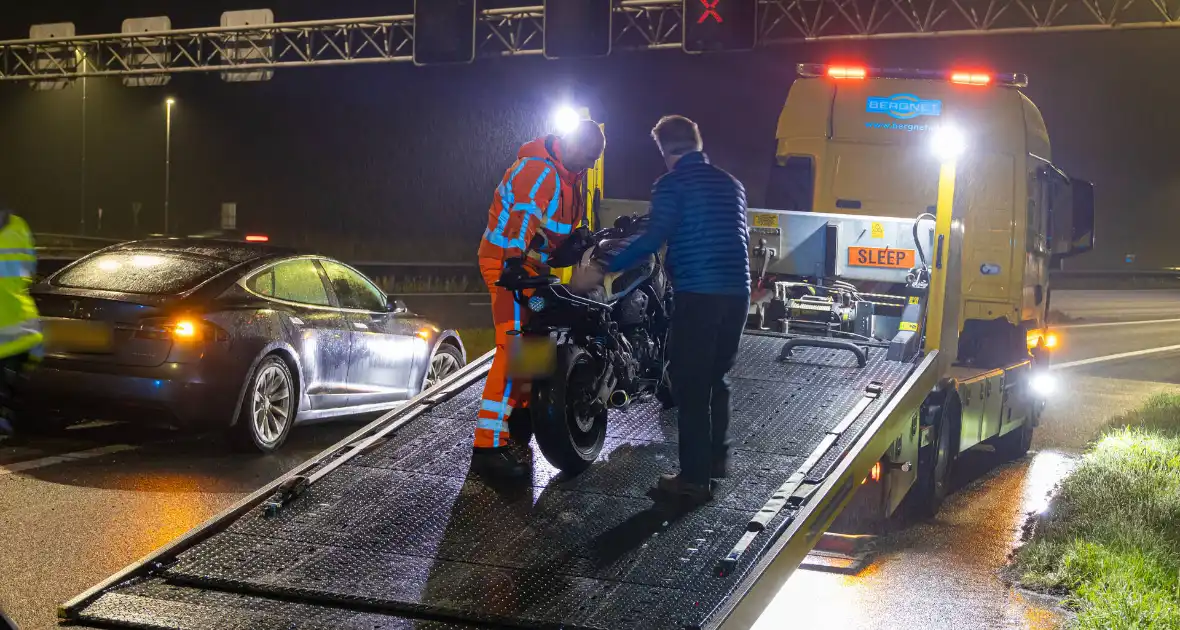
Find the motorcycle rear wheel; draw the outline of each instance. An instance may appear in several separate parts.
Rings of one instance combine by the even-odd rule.
[[[549,463],[568,475],[576,475],[587,469],[598,457],[605,441],[608,412],[604,410],[594,415],[588,411],[589,403],[594,397],[594,382],[597,376],[597,368],[591,356],[582,348],[574,345],[558,347],[556,369],[552,377],[534,385],[530,408],[532,412],[534,436],[542,454]]]

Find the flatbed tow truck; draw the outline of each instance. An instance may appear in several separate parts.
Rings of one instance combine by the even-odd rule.
[[[1019,455],[1025,450],[1041,404],[1031,385],[1036,368],[1045,363],[1047,292],[1040,286],[1051,258],[1084,250],[1092,241],[1092,211],[1085,182],[1069,180],[1049,163],[1047,137],[1034,106],[1015,89],[1019,81],[987,75],[991,85],[957,85],[954,74],[802,66],[780,121],[778,163],[793,168],[804,153],[813,161],[806,207],[750,211],[758,287],[775,295],[751,307],[754,328],[744,336],[733,377],[733,468],[709,505],[687,512],[648,497],[655,478],[676,463],[676,416],[649,400],[613,410],[601,459],[582,475],[565,479],[536,454],[531,482],[504,488],[468,476],[472,430],[490,354],[357,432],[175,541],[68,602],[58,611],[65,622],[90,627],[203,628],[750,628],[815,545],[836,530],[859,532],[898,513],[930,514],[938,508],[956,454],[985,441]],[[970,149],[1010,169],[972,170],[979,161],[964,157],[957,168],[972,173],[955,194],[956,162],[917,156],[941,130],[884,130],[869,123],[916,110],[995,123],[970,137]],[[833,164],[851,171],[890,152],[919,172],[925,188],[891,180],[866,188],[855,213],[818,212],[849,209]],[[977,282],[969,229],[982,221],[1009,226],[999,266],[1016,287]],[[1020,333],[1019,348],[1002,361],[982,360],[978,348],[1009,344],[1004,322]],[[601,215],[627,212],[630,204],[603,202]],[[1000,315],[991,325],[976,325],[988,307]],[[869,246],[874,265],[854,264]]]

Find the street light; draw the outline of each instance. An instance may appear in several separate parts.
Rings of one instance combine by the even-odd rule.
[[[164,220],[163,232],[166,236],[169,232],[170,188],[170,169],[172,110],[177,101],[174,98],[170,97],[165,100],[166,108],[166,146],[165,179]]]

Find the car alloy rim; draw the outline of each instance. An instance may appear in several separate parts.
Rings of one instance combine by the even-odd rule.
[[[431,388],[458,370],[460,366],[458,360],[450,354],[445,352],[438,352],[432,359],[430,365],[426,381],[426,389]]]
[[[277,365],[271,365],[266,367],[256,380],[253,396],[253,419],[255,434],[265,444],[273,444],[280,438],[289,420],[289,404],[291,387],[287,376]]]

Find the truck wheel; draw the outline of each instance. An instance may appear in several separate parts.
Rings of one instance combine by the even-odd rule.
[[[530,406],[535,437],[542,454],[552,465],[569,475],[579,474],[593,463],[601,451],[605,440],[607,421],[607,410],[593,414],[592,405],[597,393],[594,386],[598,373],[592,357],[578,346],[566,345],[558,349],[556,368],[553,377],[535,384]]]
[[[298,392],[288,365],[279,356],[270,355],[261,360],[250,379],[242,403],[237,423],[231,429],[231,442],[237,450],[271,453],[279,449],[288,437],[292,428],[297,407]]]
[[[1030,451],[1034,430],[1032,421],[1030,417],[1018,428],[997,438],[994,443],[997,454],[1005,461],[1013,461],[1024,457]]]
[[[955,458],[954,423],[958,421],[958,399],[953,393],[946,396],[940,404],[928,406],[926,413],[933,425],[931,443],[920,449],[918,459],[918,477],[905,499],[907,516],[917,519],[928,519],[936,515],[949,493]]]
[[[1015,461],[1025,456],[1030,450],[1035,429],[1038,423],[1038,419],[1045,402],[1029,394],[1028,415],[1022,425],[1016,429],[996,438],[993,442],[996,452],[1004,461]]]

